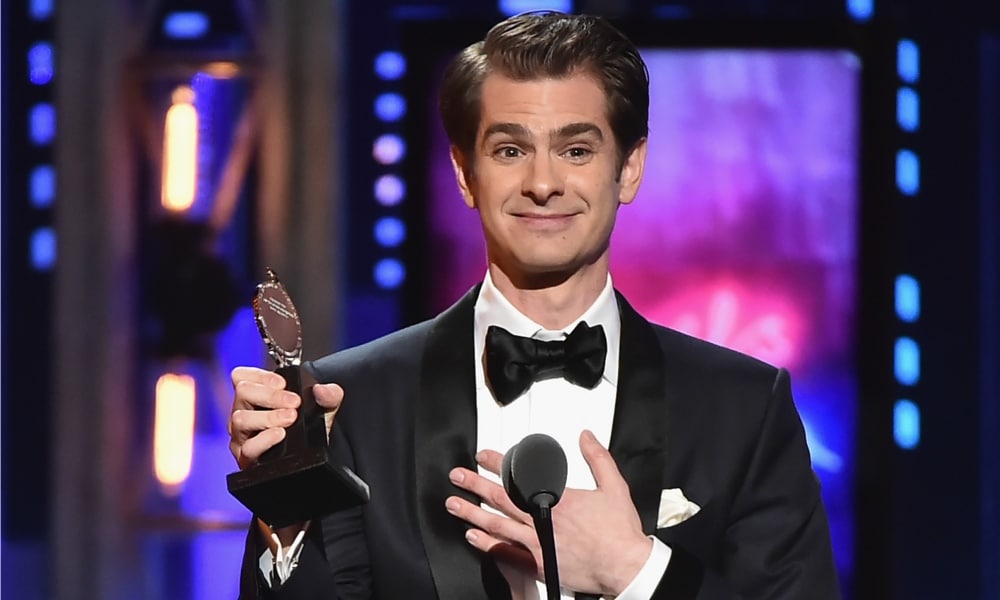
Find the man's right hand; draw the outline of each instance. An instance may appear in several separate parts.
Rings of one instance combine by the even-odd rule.
[[[294,423],[301,400],[297,394],[285,390],[285,379],[274,372],[252,367],[237,367],[230,373],[235,392],[228,427],[230,435],[230,449],[241,470],[254,465],[265,451],[285,439],[285,428]],[[344,397],[343,389],[338,384],[316,384],[313,389],[316,402],[324,410],[328,437],[336,414]]]

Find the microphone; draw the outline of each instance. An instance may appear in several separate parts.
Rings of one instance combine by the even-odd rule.
[[[542,551],[543,564],[548,600],[557,600],[560,596],[558,570],[551,516],[551,508],[557,504],[565,489],[567,477],[567,460],[564,452],[556,440],[546,434],[532,434],[525,437],[505,454],[502,464],[501,478],[508,495],[516,506],[532,516]]]

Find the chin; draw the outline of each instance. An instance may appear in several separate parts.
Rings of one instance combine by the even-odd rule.
[[[579,270],[580,264],[554,261],[546,262],[536,262],[529,263],[520,263],[515,271],[521,275],[523,287],[530,288],[548,287],[562,283]]]
[[[516,261],[516,265],[519,271],[526,274],[537,275],[571,272],[579,268],[582,265],[577,261],[568,259],[567,257],[547,257],[533,256],[526,260],[522,260]]]

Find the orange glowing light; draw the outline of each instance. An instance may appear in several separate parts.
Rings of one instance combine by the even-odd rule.
[[[179,86],[172,95],[172,104],[166,113],[164,129],[163,166],[163,177],[161,193],[161,203],[168,210],[177,212],[186,211],[193,205],[195,198],[197,170],[198,122],[197,112],[193,104],[194,92],[189,86]]]
[[[156,385],[154,436],[154,472],[157,479],[168,491],[176,488],[185,481],[190,473],[193,456],[195,409],[195,379],[189,375],[182,375],[167,373],[160,377]]]

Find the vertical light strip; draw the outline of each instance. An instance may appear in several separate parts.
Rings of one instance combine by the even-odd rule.
[[[194,94],[190,87],[181,86],[173,93],[172,104],[165,116],[161,202],[166,209],[177,212],[185,211],[193,205],[196,191],[198,151],[198,114],[193,104]]]
[[[383,127],[390,131],[378,137],[373,144],[373,159],[383,167],[395,170],[406,157],[406,140],[399,131],[400,125],[407,112],[406,98],[395,91],[386,90],[376,96],[372,111]],[[404,242],[406,234],[405,223],[397,217],[384,212],[374,220],[373,235],[378,246],[386,252],[391,252]],[[384,290],[396,290],[405,283],[407,269],[406,264],[396,256],[383,256],[376,261],[372,271],[373,280],[378,287]],[[375,188],[375,200],[385,211],[391,211],[402,201],[404,184],[395,173],[383,173],[377,181]],[[374,68],[376,76],[383,81],[389,83],[398,81],[406,72],[406,58],[397,52],[386,50],[375,57]]]
[[[914,40],[903,38],[897,42],[897,74],[900,85],[897,90],[897,124],[904,136],[917,132],[920,127],[920,98],[916,85],[920,77],[919,48]],[[921,436],[920,404],[909,398],[896,400],[893,412],[893,437],[898,448],[912,451],[919,443]],[[921,373],[921,355],[919,341],[911,335],[897,337],[894,349],[894,373],[897,384],[905,388],[912,388],[919,384]],[[898,192],[905,197],[915,197],[921,191],[921,165],[918,153],[909,147],[913,141],[904,137],[903,147],[896,149],[896,184]],[[898,322],[904,326],[919,321],[921,311],[920,282],[914,275],[900,273],[895,280],[895,305]],[[914,389],[907,389],[903,392],[908,396],[914,393]]]
[[[34,229],[30,235],[29,244],[30,263],[33,269],[40,272],[49,272],[54,268],[57,257],[57,231],[52,226],[45,224]],[[31,108],[29,120],[29,136],[33,144],[41,148],[52,149],[57,131],[56,107],[51,102],[44,101],[36,104]],[[49,41],[35,41],[27,50],[28,80],[33,86],[44,87],[52,83],[55,72],[53,44]],[[46,171],[37,162],[31,172],[29,188],[29,199],[34,208],[43,209],[51,206],[54,192],[54,175],[48,182],[45,177]]]
[[[10,38],[2,36],[5,28],[0,27],[0,82],[12,83],[13,91],[5,92],[4,97],[0,99],[0,104],[9,104],[8,94],[16,98],[20,95],[36,98],[41,97],[52,98],[51,87],[38,91],[28,89],[27,83],[32,83],[36,87],[46,87],[54,75],[54,68],[50,43],[37,39],[30,40],[26,39],[18,40],[16,35],[13,41],[16,52],[20,51],[22,42],[27,45],[28,50],[25,56],[28,66],[28,77],[27,81],[21,79],[9,80],[6,65],[6,44],[12,42]],[[27,5],[26,19],[13,25],[13,29],[22,28],[26,31],[38,31],[43,29],[51,36],[52,28],[53,0],[30,0],[26,3],[7,3],[18,6]],[[35,144],[46,148],[42,153],[30,153],[37,158],[25,160],[25,170],[19,169],[15,176],[24,176],[24,173],[34,173],[38,165],[34,160],[51,161],[51,146],[44,144]],[[12,121],[18,129],[23,128],[25,123],[30,123],[27,133],[29,141],[34,142],[37,134],[34,128],[35,110],[26,114],[12,115]],[[35,230],[27,239],[29,246],[29,258],[33,260],[35,255],[35,247],[40,244],[39,235],[43,237],[47,234]],[[24,149],[23,134],[17,134],[12,148],[0,147],[0,156],[7,157],[11,149]],[[43,297],[37,295],[38,287],[20,288],[28,293],[34,302],[48,302],[51,298],[50,294]],[[0,204],[23,201],[16,193],[13,197],[0,197]],[[4,499],[8,497],[8,488],[4,487],[6,493],[0,494],[0,515],[4,515]],[[5,289],[0,289],[0,314],[3,309],[2,305],[5,299],[9,302]],[[6,370],[5,366],[0,366],[0,389],[3,389],[3,378]],[[8,482],[1,471],[0,480],[5,487],[11,483],[17,483],[17,475],[14,482]],[[2,166],[5,178],[10,165],[5,158]],[[0,130],[0,146],[6,146],[4,132]],[[42,187],[40,181],[37,186],[29,185],[29,193]],[[0,342],[6,343],[5,332],[0,328]],[[0,516],[0,531],[7,530]],[[53,123],[53,136],[55,111],[54,107],[50,113]],[[47,215],[43,222],[50,226],[52,221]],[[17,595],[18,586],[11,587],[12,595]],[[0,250],[0,264],[4,264],[2,250]],[[41,28],[30,22],[45,23]],[[3,16],[10,18],[13,11],[9,11]],[[0,402],[5,402],[8,398],[0,397]],[[16,222],[12,229],[19,229]],[[0,421],[0,433],[4,424]],[[29,496],[18,494],[22,499]],[[15,579],[16,573],[8,578]],[[6,184],[0,190],[7,189]],[[18,238],[24,233],[18,232]],[[0,439],[0,447],[4,446]],[[54,247],[54,232],[52,232],[53,240]],[[30,183],[35,183],[34,177]],[[35,196],[30,196],[33,202]]]
[[[195,408],[195,379],[189,375],[166,373],[157,380],[155,392],[154,451],[154,474],[166,492],[172,494],[179,491],[178,486],[184,482],[190,473],[193,455]]]

